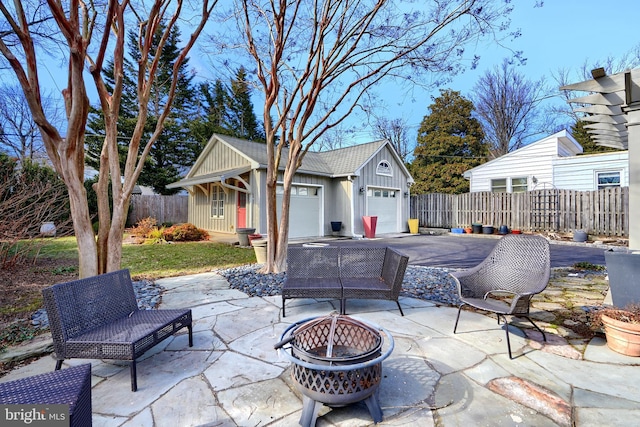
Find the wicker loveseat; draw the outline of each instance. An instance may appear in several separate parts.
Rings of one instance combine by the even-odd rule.
[[[90,427],[92,423],[91,364],[83,364],[60,371],[55,371],[19,379],[0,384],[0,404],[5,405],[68,405],[68,426],[73,427]],[[13,419],[12,425],[22,425],[30,423]],[[33,425],[44,425],[38,420],[34,420]],[[65,424],[62,422],[55,425]]]
[[[186,327],[189,335],[189,346],[193,346],[192,329],[192,315],[190,309],[152,310],[139,310],[128,269],[114,272],[55,285],[43,290],[44,303],[49,320],[57,362],[56,370],[60,369],[64,359],[70,358],[126,360],[130,362],[131,382],[131,391],[137,391],[136,359],[152,347]]]
[[[340,300],[340,312],[346,314],[346,299],[385,299],[395,301],[401,314],[404,315],[398,300],[409,258],[389,247],[289,247],[287,257],[287,271],[282,290],[282,300],[283,318],[285,314],[285,300],[293,298],[332,298]]]

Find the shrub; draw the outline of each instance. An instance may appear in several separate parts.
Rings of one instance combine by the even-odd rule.
[[[150,238],[154,230],[158,230],[157,225],[157,220],[151,217],[147,217],[140,220],[130,231],[131,234],[136,237]]]
[[[165,229],[163,233],[165,240],[170,241],[197,241],[204,240],[208,239],[209,235],[205,230],[198,228],[194,225],[189,223],[174,225]]]

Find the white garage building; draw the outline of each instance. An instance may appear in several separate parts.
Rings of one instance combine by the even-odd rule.
[[[409,212],[409,188],[413,180],[397,153],[387,141],[382,140],[324,152],[308,152],[295,176],[291,199],[289,238],[316,237],[332,234],[331,222],[341,222],[341,236],[364,235],[363,216],[377,216],[376,234],[408,231],[407,223]],[[189,193],[189,222],[211,232],[235,233],[238,228],[255,228],[257,233],[266,234],[266,179],[267,153],[265,144],[214,134],[185,178],[167,187],[172,188],[184,187]],[[281,191],[277,190],[279,210],[281,205]]]

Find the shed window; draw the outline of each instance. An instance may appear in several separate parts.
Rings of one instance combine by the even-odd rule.
[[[492,179],[491,182],[491,191],[494,192],[506,192],[507,190],[506,179]]]
[[[216,218],[224,218],[224,200],[225,194],[221,186],[213,186],[211,193],[211,217]]]
[[[528,188],[527,180],[526,176],[521,178],[512,178],[511,182],[512,184],[512,191],[513,193],[522,192],[526,192]]]
[[[598,190],[607,188],[612,187],[620,187],[620,171],[610,172],[597,172],[597,178]]]
[[[391,166],[389,162],[385,160],[378,162],[378,164],[376,170],[376,174],[379,175],[392,176],[392,170]]]

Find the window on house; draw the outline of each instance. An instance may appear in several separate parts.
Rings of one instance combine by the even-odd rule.
[[[512,191],[513,193],[522,192],[526,192],[528,188],[527,178],[525,177],[521,177],[523,178],[512,178],[511,182],[512,184]]]
[[[385,160],[379,162],[376,169],[376,174],[379,175],[392,176],[392,171],[391,166],[389,162]]]
[[[224,218],[224,200],[225,194],[221,186],[213,186],[211,193],[211,217],[216,218]]]
[[[505,179],[492,179],[491,182],[491,191],[494,192],[506,192],[507,190],[507,180]]]
[[[597,180],[598,190],[611,187],[620,187],[620,174],[619,170],[614,172],[597,172]]]

